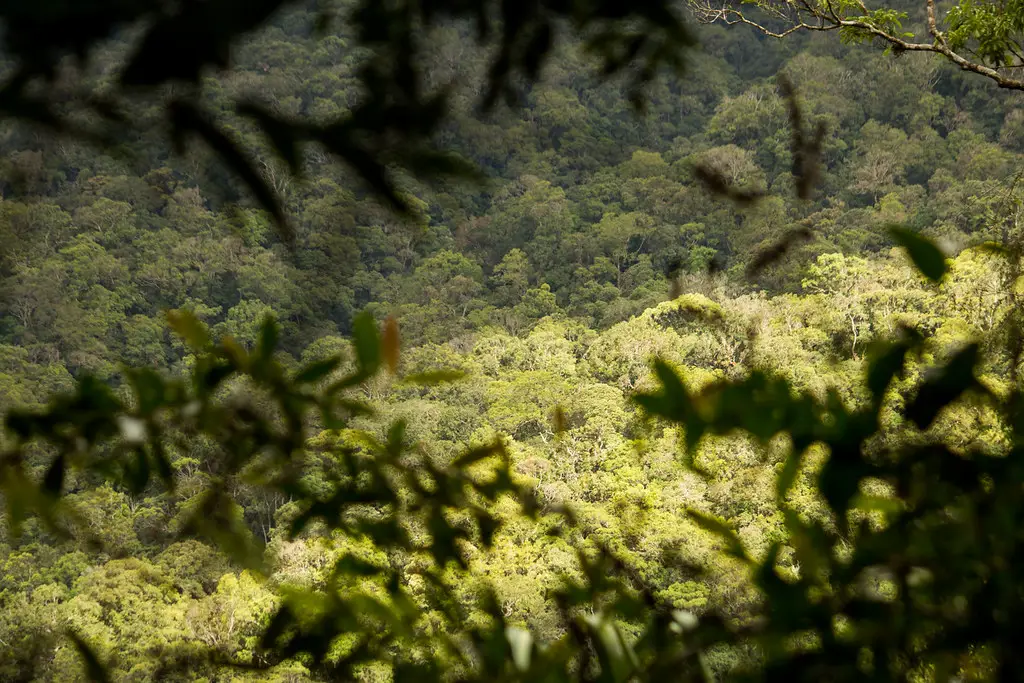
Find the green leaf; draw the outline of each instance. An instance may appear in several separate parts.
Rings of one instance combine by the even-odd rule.
[[[369,312],[363,312],[357,316],[353,322],[352,338],[356,353],[356,360],[363,376],[367,377],[371,376],[379,369],[382,359],[381,338],[374,317]]]
[[[482,510],[477,510],[475,515],[480,533],[482,545],[486,548],[490,548],[493,544],[494,536],[501,524],[499,520],[489,513]]]
[[[302,169],[302,161],[301,152],[297,135],[300,129],[297,125],[280,119],[268,110],[253,102],[247,102],[238,106],[239,114],[254,119],[267,137],[277,153],[288,165],[292,173],[299,174]]]
[[[967,390],[978,386],[974,373],[974,369],[979,359],[980,352],[978,344],[970,344],[955,355],[938,374],[925,381],[921,386],[914,400],[907,408],[907,415],[920,429],[927,429],[944,407],[951,403]]]
[[[176,136],[180,138],[186,133],[195,133],[214,151],[227,166],[239,176],[265,210],[273,216],[280,236],[287,243],[293,242],[295,235],[288,221],[278,196],[258,170],[254,159],[241,150],[237,142],[215,124],[210,115],[191,102],[177,100],[168,105]]]
[[[210,338],[206,327],[194,314],[189,311],[177,309],[167,311],[166,316],[171,329],[183,339],[189,346],[198,351],[206,349],[210,344]]]
[[[231,364],[216,362],[212,364],[201,362],[197,368],[194,375],[194,382],[201,395],[208,395],[214,392],[217,387],[235,372],[235,368]]]
[[[503,452],[503,447],[499,444],[492,444],[490,445],[474,448],[464,453],[453,460],[452,467],[459,469],[463,469],[488,457]]]
[[[861,453],[861,442],[852,432],[828,443],[830,450],[829,458],[822,467],[818,479],[818,489],[836,516],[840,525],[844,525],[851,500],[858,490],[863,479],[874,472],[873,467],[865,461]]]
[[[423,386],[431,386],[458,381],[466,377],[466,373],[459,370],[435,370],[405,376],[402,381],[407,384]]]
[[[896,343],[884,345],[871,361],[868,367],[867,376],[867,384],[877,407],[882,403],[886,391],[894,378],[902,374],[908,353],[920,343],[921,339],[920,334],[910,329],[904,329],[904,340]]]
[[[397,372],[400,359],[400,349],[401,343],[398,323],[394,316],[388,316],[385,321],[381,344],[382,355],[385,361],[389,371],[393,374]]]
[[[661,358],[654,360],[654,371],[661,383],[661,391],[657,393],[634,395],[633,401],[651,415],[661,417],[684,426],[687,450],[691,451],[697,445],[707,429],[707,424],[698,413],[692,398],[676,371]]]
[[[65,477],[66,465],[66,459],[64,455],[60,454],[54,460],[47,470],[42,483],[42,491],[54,497],[59,497],[62,490]]]
[[[567,431],[567,417],[564,408],[560,405],[556,405],[552,411],[552,425],[553,431],[557,434],[561,434]]]
[[[149,482],[151,474],[150,463],[146,451],[140,447],[134,450],[134,457],[126,462],[125,467],[125,482],[132,493],[137,494],[142,492]]]
[[[510,626],[505,628],[505,633],[509,646],[513,663],[519,673],[525,673],[530,667],[531,656],[533,647],[533,638],[531,632],[523,628],[515,626]]]
[[[269,362],[272,358],[278,344],[279,338],[279,328],[276,322],[272,316],[267,316],[261,325],[256,350],[256,357],[261,361],[265,363]]]
[[[163,445],[158,438],[154,438],[152,442],[151,449],[152,456],[157,469],[158,474],[169,491],[173,492],[175,488],[175,484],[174,471]]]
[[[636,655],[628,644],[615,624],[604,615],[596,614],[584,616],[583,621],[589,628],[601,667],[601,674],[597,680],[610,683],[625,683],[637,670],[639,666]]]
[[[146,416],[150,415],[164,404],[166,391],[163,378],[153,368],[138,368],[125,371],[128,380],[135,392],[138,403],[138,410],[141,415]]]
[[[72,641],[83,661],[87,679],[95,683],[108,683],[110,678],[105,666],[101,662],[90,646],[79,636],[75,632],[68,630],[67,635]]]
[[[377,576],[383,574],[385,570],[378,566],[365,561],[350,554],[346,554],[336,562],[332,571],[332,579],[336,580],[341,577],[356,576],[362,577]]]
[[[693,509],[689,509],[685,512],[698,526],[725,541],[727,553],[749,564],[753,563],[735,532],[722,520]]]
[[[296,385],[316,383],[330,375],[341,363],[341,356],[335,356],[330,358],[312,363],[299,371],[294,378],[293,381]]]
[[[940,282],[948,268],[945,255],[932,241],[909,229],[899,226],[890,226],[889,231],[892,238],[906,250],[912,261],[921,273],[934,282]]]
[[[785,497],[793,485],[799,472],[803,454],[801,450],[794,449],[787,457],[779,474],[776,484],[776,496],[777,500],[780,504],[784,503]]]

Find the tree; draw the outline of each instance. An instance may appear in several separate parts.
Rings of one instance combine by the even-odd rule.
[[[872,195],[875,202],[882,195],[891,191],[903,180],[908,158],[906,153],[907,136],[901,131],[869,121],[861,130],[855,153],[854,181],[850,188],[856,192]]]
[[[513,306],[520,301],[529,287],[531,274],[531,268],[526,254],[520,248],[514,248],[508,252],[494,269],[491,279],[492,286],[495,290],[497,306]]]
[[[850,338],[850,354],[856,358],[858,342],[866,332],[868,310],[863,299],[866,274],[866,264],[863,259],[836,253],[821,255],[814,264],[808,268],[808,277],[801,283],[806,291],[819,292],[826,297],[828,309],[844,320]]]
[[[854,42],[870,42],[878,39],[895,53],[924,52],[940,55],[959,68],[988,78],[1002,88],[1024,90],[1024,81],[1016,77],[1016,70],[1024,66],[1024,9],[1015,2],[958,2],[941,19],[934,0],[925,0],[924,6],[915,6],[913,16],[899,4],[870,9],[864,2],[833,3],[813,1],[795,4],[770,0],[761,0],[749,8],[731,0],[724,3],[701,0],[690,0],[689,4],[701,22],[719,22],[729,25],[747,25],[769,37],[782,38],[797,32],[838,32],[843,40]],[[913,22],[914,30],[908,31],[903,22]],[[916,37],[923,33],[924,40]]]

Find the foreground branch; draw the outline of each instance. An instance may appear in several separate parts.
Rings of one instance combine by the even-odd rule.
[[[903,32],[899,19],[905,16],[887,9],[871,11],[863,2],[857,1],[858,16],[847,16],[845,10],[837,10],[829,0],[819,3],[802,0],[768,0],[757,5],[757,11],[765,16],[765,20],[757,21],[734,0],[689,0],[694,16],[702,23],[721,23],[727,25],[747,25],[769,37],[781,39],[799,31],[841,31],[846,39],[859,40],[881,39],[899,54],[906,51],[927,52],[941,55],[963,70],[975,73],[994,81],[999,87],[1024,91],[1024,81],[1007,74],[1024,69],[1020,39],[999,34],[1001,53],[995,61],[981,57],[971,45],[990,39],[996,27],[981,26],[955,44],[938,26],[934,0],[926,0],[927,26],[932,42],[913,42],[911,34]],[[776,23],[781,25],[778,29],[770,26]]]

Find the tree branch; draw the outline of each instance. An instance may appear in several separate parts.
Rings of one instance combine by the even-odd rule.
[[[824,8],[815,6],[803,0],[796,2],[779,1],[763,4],[758,8],[770,17],[790,24],[785,29],[775,30],[752,18],[744,11],[736,7],[731,0],[713,6],[710,0],[689,0],[697,20],[704,23],[744,24],[769,37],[780,39],[799,31],[830,31],[840,29],[850,29],[884,41],[899,51],[927,52],[940,55],[963,70],[984,76],[1003,88],[1024,91],[1024,80],[1007,75],[1004,71],[1024,68],[1024,61],[1018,53],[1012,51],[1019,63],[1001,67],[992,67],[980,60],[970,58],[952,49],[946,36],[938,27],[934,0],[926,0],[927,26],[932,42],[913,42],[879,26],[870,19],[870,11],[861,0],[857,2],[864,16],[851,18],[838,15],[829,1],[825,3]]]

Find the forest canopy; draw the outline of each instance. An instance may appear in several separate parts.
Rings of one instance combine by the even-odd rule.
[[[168,6],[125,1],[4,6],[0,200],[0,497],[0,680],[247,681],[1013,680],[1019,677],[1021,435],[1020,182],[1024,122],[1014,78],[1018,8],[962,2],[931,26],[926,8],[755,4],[695,18],[745,23],[748,9],[770,15],[756,30],[699,24],[670,3],[252,2],[205,1]]]

